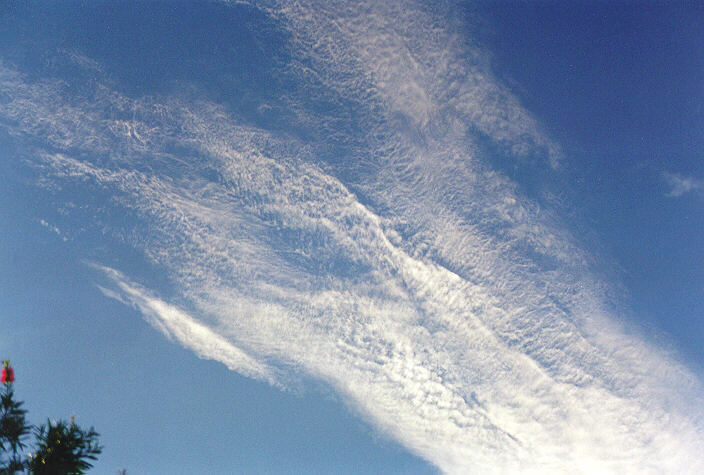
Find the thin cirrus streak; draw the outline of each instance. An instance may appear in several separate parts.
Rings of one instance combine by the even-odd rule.
[[[119,292],[99,286],[98,287],[106,296],[136,307],[149,321],[156,328],[169,338],[178,340],[196,351],[201,357],[222,362],[230,369],[249,377],[262,380],[274,385],[279,385],[272,369],[256,360],[215,332],[176,307],[170,305],[151,295],[143,288],[126,280],[120,272],[107,267],[94,265],[94,267],[106,274],[115,284]]]
[[[70,190],[89,190],[113,200],[111,207],[90,211],[104,218],[127,212],[135,218],[132,233],[106,224],[107,231],[138,248],[168,273],[175,292],[170,304],[116,270],[98,265],[110,283],[102,292],[138,308],[155,327],[205,357],[220,360],[233,370],[281,386],[299,370],[328,382],[371,423],[444,471],[463,473],[469,471],[700,472],[703,449],[701,383],[687,369],[660,350],[620,329],[588,265],[589,257],[552,217],[519,193],[511,181],[488,168],[474,142],[481,133],[517,156],[545,156],[550,166],[559,167],[561,153],[513,96],[471,59],[480,53],[459,45],[434,17],[418,8],[360,4],[346,6],[280,2],[266,9],[292,35],[290,47],[298,58],[280,72],[301,81],[310,98],[294,91],[280,103],[296,112],[301,126],[322,130],[311,143],[245,125],[224,108],[211,103],[177,98],[131,99],[104,85],[95,86],[89,98],[72,96],[59,81],[30,82],[10,66],[0,64],[0,125],[19,140],[31,141],[37,152],[26,160],[40,173],[42,185],[65,200],[73,199]],[[360,158],[342,163],[325,155],[329,139]],[[356,110],[354,117],[317,108],[323,100]]]

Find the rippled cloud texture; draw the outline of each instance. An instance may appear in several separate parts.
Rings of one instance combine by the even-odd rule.
[[[200,99],[198,93],[138,98],[127,96],[113,83],[96,81],[77,90],[57,77],[31,78],[10,63],[0,63],[0,126],[33,150],[24,160],[41,175],[40,185],[62,200],[66,221],[56,228],[69,240],[76,224],[90,218],[108,240],[137,248],[166,275],[173,291],[161,297],[148,281],[100,262],[92,264],[106,277],[99,287],[107,295],[138,308],[155,328],[202,356],[220,361],[236,372],[286,388],[302,373],[329,383],[365,420],[446,472],[557,471],[636,473],[704,472],[703,395],[701,381],[663,351],[623,330],[589,257],[555,216],[522,194],[510,179],[491,169],[479,146],[488,140],[507,155],[537,167],[560,169],[564,153],[506,87],[491,75],[482,52],[461,38],[443,12],[427,12],[421,5],[378,2],[279,2],[257,5],[286,36],[291,58],[278,72],[299,85],[261,108],[290,118],[291,129],[256,127],[224,106]],[[99,72],[100,65],[75,53],[67,53],[76,68]]]

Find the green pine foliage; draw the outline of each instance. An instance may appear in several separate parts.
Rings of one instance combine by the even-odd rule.
[[[37,441],[37,451],[31,455],[28,461],[28,467],[33,474],[40,475],[62,474],[73,475],[82,474],[93,466],[90,462],[96,460],[102,449],[98,442],[98,434],[92,427],[87,431],[80,428],[73,420],[69,423],[62,421],[53,422],[49,421],[35,429],[35,434]]]
[[[70,422],[63,421],[51,422],[37,426],[30,426],[26,420],[26,410],[22,408],[23,402],[15,400],[12,385],[14,374],[8,362],[3,362],[5,366],[2,383],[4,389],[0,397],[0,475],[32,474],[39,475],[76,475],[86,473],[102,450],[98,438],[99,434],[92,427],[87,431],[78,426],[72,418]],[[29,457],[25,457],[25,449],[28,445],[33,452]],[[27,444],[27,440],[30,434],[34,435],[34,443]]]
[[[11,384],[6,384],[4,391],[0,397],[0,474],[13,474],[24,467],[24,461],[21,452],[25,447],[24,440],[30,431],[30,427],[26,422],[25,415],[27,411],[22,408],[23,402],[14,400],[14,395]]]

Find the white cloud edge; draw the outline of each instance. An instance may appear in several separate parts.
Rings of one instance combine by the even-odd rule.
[[[100,271],[110,280],[117,290],[95,285],[105,296],[139,310],[144,316],[148,323],[170,340],[179,342],[183,346],[195,352],[199,357],[221,362],[231,370],[248,377],[266,382],[273,386],[282,388],[276,376],[277,371],[258,361],[211,329],[174,305],[169,304],[154,296],[144,288],[130,281],[120,272],[112,268],[95,264],[89,264],[94,268]]]
[[[686,194],[693,193],[700,194],[704,192],[704,181],[692,176],[687,176],[677,173],[663,172],[662,177],[671,189],[665,195],[672,198],[678,198]]]

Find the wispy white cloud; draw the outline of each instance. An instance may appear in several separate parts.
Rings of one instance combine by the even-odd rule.
[[[107,288],[97,286],[104,295],[135,307],[147,318],[150,324],[160,331],[168,338],[177,341],[195,352],[203,358],[215,360],[223,363],[230,369],[252,378],[263,380],[273,385],[279,386],[275,371],[250,356],[207,326],[192,317],[182,310],[155,297],[142,287],[126,279],[119,271],[103,266],[95,266],[111,279],[112,283],[119,289],[119,293]]]
[[[704,181],[690,176],[685,176],[678,174],[664,172],[663,177],[670,189],[666,196],[673,197],[679,197],[685,194],[693,192],[698,193],[704,192]]]
[[[550,139],[536,120],[521,106],[520,101],[491,75],[485,51],[471,45],[459,26],[453,28],[452,10],[445,5],[426,6],[419,2],[380,3],[371,1],[350,3],[342,1],[327,2],[282,0],[270,2],[268,10],[291,32],[297,60],[289,66],[307,87],[307,94],[318,93],[343,106],[348,101],[369,112],[361,118],[370,129],[365,139],[412,141],[420,145],[433,138],[446,139],[446,135],[484,133],[517,157],[535,155],[547,158],[550,166],[557,167],[562,157],[560,146]],[[383,130],[388,123],[395,124],[394,130]],[[334,91],[336,97],[332,99],[324,91]],[[437,15],[437,10],[445,10],[448,16]],[[379,144],[387,150],[390,143]]]
[[[272,3],[269,12],[292,33],[296,61],[281,70],[304,82],[311,98],[294,94],[285,101],[304,125],[322,126],[332,116],[336,135],[309,142],[245,126],[222,106],[181,98],[132,99],[99,85],[89,100],[70,95],[58,81],[29,82],[10,67],[0,65],[0,124],[19,140],[44,143],[27,158],[46,180],[58,183],[72,201],[84,189],[105,200],[76,221],[94,221],[97,212],[106,232],[139,248],[167,273],[176,295],[170,304],[113,269],[101,268],[111,283],[102,292],[138,308],[156,328],[205,357],[220,360],[236,371],[274,383],[299,370],[328,382],[370,422],[443,470],[455,473],[517,471],[682,473],[702,464],[704,419],[701,382],[671,356],[621,328],[584,251],[551,213],[521,195],[512,181],[488,168],[475,143],[477,130],[518,155],[539,155],[556,164],[560,150],[541,132],[536,120],[474,58],[480,54],[461,42],[438,18],[417,5]],[[359,154],[335,160],[325,156],[330,139]],[[132,232],[110,223],[126,214],[134,219]],[[335,100],[341,109],[324,113],[317,107],[322,100]],[[354,108],[358,116],[349,120],[345,108]]]
[[[39,222],[41,225],[43,227],[55,234],[65,242],[68,241],[68,237],[62,233],[60,229],[56,226],[49,223],[45,220],[40,218]]]

